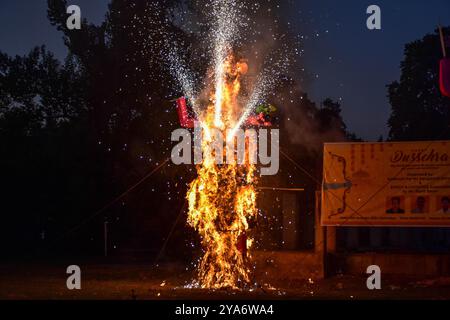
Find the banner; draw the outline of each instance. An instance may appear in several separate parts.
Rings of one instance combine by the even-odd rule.
[[[431,142],[369,143],[332,143],[324,145],[324,161],[321,212],[322,225],[335,226],[450,226],[450,141],[435,141]]]

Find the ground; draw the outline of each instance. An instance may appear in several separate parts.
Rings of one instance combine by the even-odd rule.
[[[65,300],[80,299],[156,300],[179,299],[314,299],[450,299],[450,278],[411,278],[395,276],[382,276],[382,290],[368,290],[366,286],[366,279],[362,276],[335,276],[324,280],[314,281],[308,279],[293,281],[288,280],[273,282],[261,280],[261,287],[250,291],[220,290],[216,291],[186,288],[193,278],[192,273],[181,270],[180,266],[169,264],[158,266],[147,264],[106,264],[92,263],[80,264],[82,272],[82,289],[70,291],[66,286],[66,269],[69,264],[65,263],[26,263],[28,264],[3,264],[0,268],[0,299],[12,300],[17,299],[61,299]]]

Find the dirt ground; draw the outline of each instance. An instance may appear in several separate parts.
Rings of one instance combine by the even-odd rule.
[[[224,299],[228,300],[241,299],[357,299],[432,299],[437,300],[450,299],[450,278],[410,278],[394,276],[382,276],[382,290],[368,290],[366,286],[366,277],[338,276],[318,281],[312,281],[307,279],[294,281],[286,280],[271,283],[269,279],[259,280],[259,287],[249,290],[242,291],[234,290],[209,290],[193,289],[188,286],[192,281],[193,274],[174,265],[154,266],[147,264],[80,264],[82,275],[82,290],[67,290],[66,281],[68,276],[66,273],[67,263],[36,264],[32,263],[23,264],[3,264],[0,268],[0,300],[48,300],[71,300],[75,299],[90,300],[102,300],[106,299],[123,300],[159,300],[184,299],[188,300],[207,299]]]

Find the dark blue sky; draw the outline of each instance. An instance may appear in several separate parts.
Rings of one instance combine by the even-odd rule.
[[[386,138],[387,130],[387,121],[390,113],[386,85],[399,78],[400,72],[400,63],[403,58],[404,45],[433,31],[439,22],[450,26],[450,0],[348,0],[344,1],[326,0],[303,0],[297,1],[300,12],[292,12],[292,16],[299,16],[307,22],[307,31],[313,38],[305,42],[305,63],[308,70],[319,76],[307,89],[316,102],[328,96],[337,99],[342,98],[344,118],[350,129],[366,139],[375,139],[382,133]],[[369,31],[366,27],[366,8],[372,4],[377,4],[382,9],[382,31]],[[319,36],[314,37],[317,32]]]
[[[0,0],[0,50],[5,51],[10,54],[25,54],[34,46],[45,44],[49,50],[53,51],[58,57],[64,57],[67,51],[63,43],[61,34],[55,28],[51,26],[47,18],[47,0]],[[82,11],[82,16],[86,18],[91,22],[98,23],[102,21],[106,12],[109,0],[69,0],[68,4],[75,4],[79,5]]]
[[[344,1],[328,0],[297,0],[294,10],[289,10],[287,19],[295,26],[298,32],[309,37],[304,42],[306,68],[313,76],[312,80],[305,89],[316,102],[328,97],[342,100],[344,119],[352,131],[366,139],[377,139],[380,134],[387,135],[387,121],[390,111],[387,96],[386,85],[399,77],[399,66],[402,59],[404,44],[420,38],[434,29],[440,20],[442,24],[450,25],[450,0],[348,0]],[[0,0],[0,49],[10,54],[25,54],[34,46],[44,44],[60,58],[67,54],[60,35],[49,23],[46,16],[46,0]],[[83,16],[92,22],[99,23],[104,17],[109,0],[72,0],[69,4],[76,4],[81,7]],[[382,31],[369,31],[366,27],[366,8],[372,4],[378,4],[382,10]]]

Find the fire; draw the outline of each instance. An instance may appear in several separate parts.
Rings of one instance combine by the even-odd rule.
[[[248,248],[253,240],[248,239],[249,226],[257,217],[256,199],[256,167],[249,162],[248,147],[243,165],[239,165],[234,154],[234,160],[225,164],[217,164],[214,146],[215,139],[211,129],[217,129],[225,136],[237,126],[242,113],[238,98],[241,88],[241,78],[247,71],[247,65],[241,61],[236,62],[231,54],[221,65],[220,76],[211,95],[209,106],[201,117],[203,132],[202,148],[203,160],[201,164],[197,166],[197,178],[191,183],[187,196],[189,206],[188,219],[188,224],[200,234],[203,251],[203,255],[199,262],[198,269],[199,285],[203,288],[242,288],[251,281]],[[227,139],[233,139],[228,135]]]

